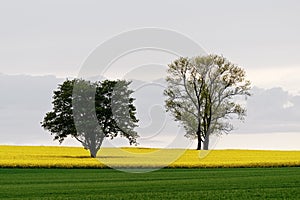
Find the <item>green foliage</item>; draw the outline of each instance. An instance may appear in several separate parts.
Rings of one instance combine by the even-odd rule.
[[[238,96],[250,97],[250,81],[245,79],[246,74],[244,70],[238,66],[230,62],[223,57],[215,55],[209,55],[190,58],[179,58],[169,65],[167,81],[168,86],[164,93],[168,98],[166,104],[167,111],[171,112],[176,120],[181,122],[186,131],[186,136],[193,139],[198,138],[198,149],[201,149],[201,144],[204,143],[204,149],[208,149],[209,135],[214,134],[229,133],[233,128],[229,121],[235,114],[242,121],[246,114],[245,108],[234,99]]]
[[[106,80],[102,82],[92,82],[80,79],[75,79],[73,80],[66,80],[63,84],[59,85],[53,96],[53,111],[46,113],[46,115],[41,123],[43,128],[49,131],[54,136],[54,140],[58,140],[61,144],[66,137],[70,136],[81,142],[85,149],[89,149],[92,157],[95,157],[97,152],[100,148],[105,137],[113,138],[119,135],[127,138],[130,144],[137,144],[136,140],[138,136],[134,129],[137,125],[138,120],[135,116],[136,112],[136,108],[133,104],[134,99],[130,97],[133,91],[129,90],[127,86],[131,83],[123,80],[114,81]]]
[[[250,169],[244,168],[236,168],[234,169],[163,169],[155,172],[134,174],[130,173],[124,173],[111,169],[8,169],[0,169],[1,178],[0,187],[0,198],[5,199],[29,199],[34,200],[53,199],[107,199],[111,200],[118,199],[172,199],[176,200],[189,199],[241,199],[245,200],[250,199],[254,200],[269,199],[300,199],[300,192],[299,188],[300,172],[300,168],[254,168]]]

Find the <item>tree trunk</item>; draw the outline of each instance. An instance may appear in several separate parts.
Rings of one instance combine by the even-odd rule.
[[[88,148],[90,152],[90,154],[92,158],[96,158],[97,153],[100,149],[103,141],[104,139],[104,135],[103,137],[97,136],[100,137],[97,141],[95,137],[96,134],[96,132],[93,138],[92,137],[89,145],[89,148]]]
[[[209,148],[209,134],[207,134],[204,141],[204,145],[203,148],[204,150],[208,150]]]
[[[197,150],[201,150],[202,146],[201,133],[199,129],[197,132],[197,138],[198,142],[197,146]]]
[[[96,158],[96,156],[98,151],[95,147],[91,147],[89,148],[90,154],[90,155],[92,158]]]
[[[201,150],[202,146],[201,131],[201,125],[199,121],[198,126],[197,133],[196,133],[198,141],[197,150]]]
[[[96,154],[98,154],[94,151],[90,150],[90,155],[92,158],[96,158]]]
[[[198,141],[197,150],[201,150],[201,146],[202,142],[201,143],[201,139],[198,135]]]

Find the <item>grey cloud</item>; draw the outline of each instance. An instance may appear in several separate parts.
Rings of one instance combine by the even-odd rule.
[[[17,75],[6,75],[0,74],[0,96],[1,94],[0,103],[1,107],[0,110],[0,142],[3,144],[9,143],[10,144],[38,144],[41,142],[50,142],[49,137],[40,127],[40,121],[42,121],[44,114],[51,109],[52,93],[53,91],[62,80],[57,78],[54,76],[39,76]]]
[[[24,109],[33,110],[49,109],[49,104],[46,104],[52,101],[48,98],[52,96],[52,90],[56,88],[58,83],[62,81],[62,79],[58,79],[54,76],[39,76],[17,75],[0,75],[0,95],[1,93],[0,105],[7,107],[11,107]]]
[[[67,0],[63,1],[59,0],[44,1],[29,0],[25,1],[1,1],[0,14],[1,31],[0,36],[0,65],[4,73],[45,73],[68,74],[72,71],[78,71],[77,67],[95,46],[118,33],[135,28],[153,26],[171,29],[187,34],[207,48],[210,52],[221,53],[238,63],[255,68],[275,66],[297,66],[299,62],[299,22],[298,17],[300,2],[296,1],[251,1],[247,2],[237,1],[221,1],[217,3],[213,1],[191,1],[187,3],[183,1],[160,1],[156,0],[147,2],[135,0],[130,3],[119,1],[99,1]]]
[[[254,87],[252,90],[253,95],[248,99],[247,104],[247,116],[246,120],[244,124],[240,125],[240,128],[235,132],[248,132],[253,133],[257,132],[261,133],[274,132],[300,132],[300,96],[295,96],[290,94],[282,89],[278,87],[269,89],[265,89]]]
[[[52,142],[52,137],[40,127],[40,122],[47,111],[51,110],[51,104],[53,92],[63,80],[52,76],[4,75],[0,73],[0,140],[1,144],[34,144],[38,145],[57,144]],[[300,96],[294,96],[280,88],[265,89],[254,87],[252,91],[253,95],[248,99],[247,104],[248,115],[244,123],[235,123],[236,127],[235,133],[261,133],[284,132],[299,132],[300,128]],[[132,88],[137,91],[133,94],[136,99],[135,103],[136,105],[141,126],[138,130],[143,139],[141,142],[147,143],[148,140],[159,140],[173,136],[179,131],[178,123],[173,121],[171,116],[165,113],[163,92],[165,83],[162,78],[151,83],[146,83],[142,81],[133,81]],[[142,85],[146,86],[139,88]]]

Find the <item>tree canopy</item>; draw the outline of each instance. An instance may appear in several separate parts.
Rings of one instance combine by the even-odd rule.
[[[167,111],[171,112],[176,121],[180,121],[186,131],[186,137],[194,139],[198,138],[198,144],[197,149],[208,149],[209,145],[209,136],[213,134],[218,134],[227,133],[231,131],[233,127],[230,121],[235,115],[238,119],[243,120],[246,114],[246,109],[236,99],[237,96],[250,96],[250,81],[246,79],[246,73],[242,68],[230,62],[224,57],[216,55],[209,55],[207,56],[200,56],[192,58],[180,58],[168,65],[168,75],[166,79],[168,85],[164,93],[167,97],[166,104]]]
[[[108,137],[112,139],[119,135],[128,139],[130,144],[137,144],[138,135],[134,130],[137,125],[138,120],[135,116],[136,112],[136,108],[133,104],[134,98],[130,97],[133,91],[128,89],[130,82],[122,80],[113,81],[109,80],[105,80],[101,82],[93,82],[80,79],[75,79],[73,80],[67,80],[62,83],[54,93],[53,100],[53,110],[48,112],[41,123],[42,127],[50,132],[54,136],[54,140],[58,140],[61,144],[67,136],[71,136],[81,143],[84,147],[90,151],[91,157],[95,157],[102,144],[104,138]]]

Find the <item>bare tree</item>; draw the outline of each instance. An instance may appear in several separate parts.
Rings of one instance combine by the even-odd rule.
[[[169,65],[167,80],[168,86],[164,93],[167,97],[166,104],[167,111],[171,112],[177,121],[180,121],[186,131],[186,137],[193,139],[197,138],[198,142],[197,150],[201,150],[203,145],[203,149],[208,149],[209,145],[209,136],[213,134],[229,133],[233,128],[229,121],[235,114],[241,120],[245,117],[246,111],[241,104],[235,100],[235,96],[250,96],[250,81],[245,79],[246,74],[244,70],[238,66],[230,62],[221,56],[213,55],[190,58],[179,58]]]

